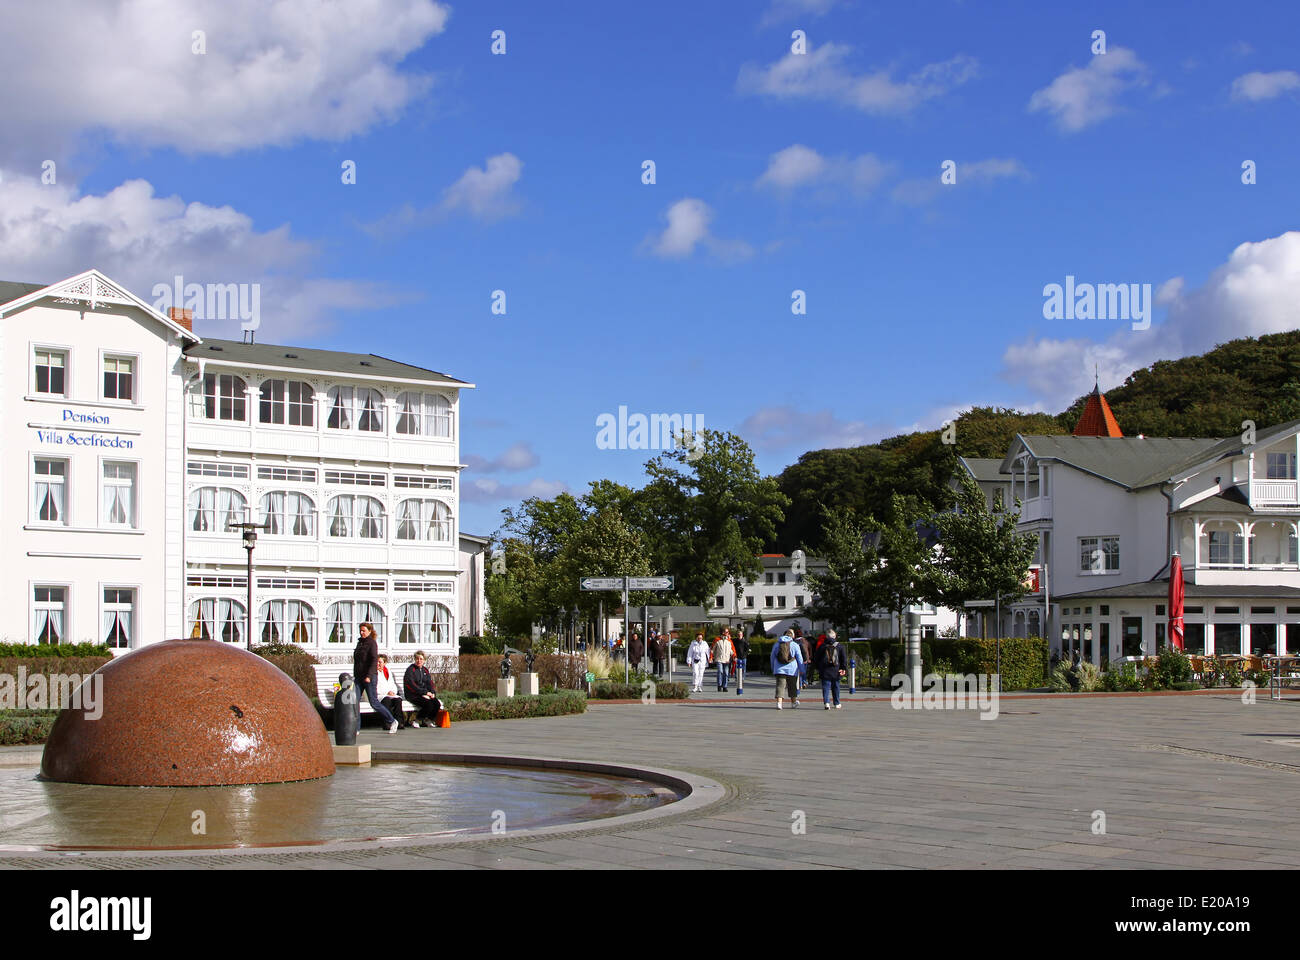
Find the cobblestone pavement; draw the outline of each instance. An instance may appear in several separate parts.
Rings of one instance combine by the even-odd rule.
[[[541,837],[501,835],[457,843],[192,854],[86,854],[73,857],[7,855],[0,867],[334,868],[534,868],[538,867],[841,868],[1300,868],[1292,830],[1300,784],[1300,700],[1242,702],[1239,694],[1100,697],[1003,695],[997,719],[983,721],[975,710],[895,710],[879,693],[845,702],[844,710],[824,711],[816,689],[798,710],[775,710],[769,678],[753,678],[741,699],[706,680],[706,696],[692,703],[592,704],[587,714],[570,717],[464,723],[445,729],[362,734],[376,749],[575,758],[677,770],[711,778],[726,787],[722,800],[701,809],[635,825],[611,825]],[[419,811],[412,811],[412,831],[418,832]]]

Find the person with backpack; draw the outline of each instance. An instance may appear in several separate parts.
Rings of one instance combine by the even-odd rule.
[[[727,629],[715,642],[712,649],[712,657],[717,666],[717,690],[724,693],[728,688],[728,679],[730,665],[735,655],[735,650]]]
[[[846,652],[837,640],[835,630],[829,630],[824,641],[818,648],[816,665],[821,679],[824,709],[831,710],[833,694],[834,709],[841,709],[840,696],[840,679],[847,674],[848,667]]]
[[[792,628],[787,628],[784,634],[773,646],[770,657],[772,670],[776,683],[776,701],[777,709],[783,709],[783,691],[788,692],[793,708],[798,707],[798,678],[804,661],[801,648],[795,640]]]
[[[798,683],[801,690],[808,682],[808,671],[812,661],[812,649],[807,638],[803,636],[802,628],[797,625],[793,627],[795,643],[799,646],[802,656],[798,674]]]

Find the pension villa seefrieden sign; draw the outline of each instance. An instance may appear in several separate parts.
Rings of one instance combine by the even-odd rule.
[[[62,422],[69,425],[64,430],[48,427],[37,427],[36,432],[37,442],[47,445],[60,445],[127,450],[134,449],[135,441],[129,437],[91,432],[87,435],[80,435],[99,427],[111,428],[112,418],[108,414],[93,412],[79,412],[64,407],[61,418]]]

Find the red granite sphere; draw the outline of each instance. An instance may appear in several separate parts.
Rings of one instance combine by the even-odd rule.
[[[102,693],[94,699],[84,691],[80,709],[66,709],[59,715],[44,749],[41,773],[48,780],[103,785],[168,786],[228,785],[293,781],[331,776],[335,770],[330,739],[313,704],[287,675],[262,657],[216,640],[171,640],[145,646],[104,665],[87,683],[102,683]]]

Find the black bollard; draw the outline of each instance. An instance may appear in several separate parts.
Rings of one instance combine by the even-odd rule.
[[[339,678],[340,688],[335,694],[334,709],[335,743],[340,746],[355,746],[360,723],[360,715],[358,691],[350,674],[344,673]]]

